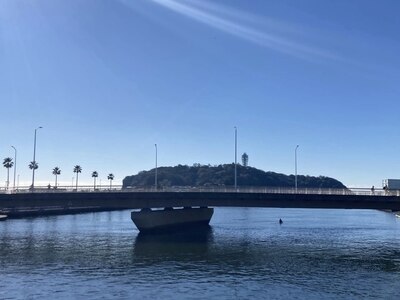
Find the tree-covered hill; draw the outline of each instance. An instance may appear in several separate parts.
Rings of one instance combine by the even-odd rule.
[[[229,164],[214,166],[196,164],[192,166],[180,165],[173,167],[159,167],[157,171],[159,187],[184,186],[198,187],[211,186],[234,186],[234,164]],[[246,167],[239,165],[237,167],[237,182],[238,186],[276,187],[293,187],[295,183],[295,176],[282,174],[273,172],[267,172],[251,167]],[[297,178],[299,188],[346,188],[341,182],[333,178],[322,176],[317,177],[298,175]],[[155,169],[147,171],[142,171],[135,175],[125,177],[123,181],[123,188],[132,187],[149,187],[154,186],[155,178]]]

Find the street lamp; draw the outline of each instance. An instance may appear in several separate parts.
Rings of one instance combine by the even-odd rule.
[[[297,150],[299,146],[298,144],[295,148],[295,191],[297,194]]]
[[[157,192],[157,161],[158,157],[157,144],[155,144],[155,189]]]
[[[234,127],[235,131],[235,171],[234,186],[236,190],[237,188],[237,128],[236,126]]]
[[[13,185],[13,189],[15,193],[16,174],[17,162],[17,150],[14,146],[10,146],[14,149],[14,172]]]
[[[37,130],[42,128],[40,125],[39,127],[35,129],[34,136],[34,145],[33,162],[33,166],[32,171],[33,169],[32,180],[32,189],[34,189],[35,170],[36,168],[35,169],[36,161],[35,159],[36,155],[36,140]]]

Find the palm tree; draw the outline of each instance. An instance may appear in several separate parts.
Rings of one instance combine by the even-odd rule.
[[[35,161],[31,161],[29,165],[29,167],[31,170],[35,170],[38,169],[38,163]],[[32,182],[31,189],[35,188],[34,187],[33,184]]]
[[[76,165],[73,170],[74,173],[76,173],[76,190],[78,186],[78,173],[81,173],[82,169],[81,166],[77,165]]]
[[[29,167],[31,170],[36,169],[34,170],[38,169],[38,163],[34,161],[32,161],[31,163],[30,161]]]
[[[57,188],[57,176],[61,174],[61,169],[59,167],[55,167],[52,172],[53,175],[55,175],[55,188]]]
[[[98,176],[98,172],[97,171],[93,171],[91,176],[94,178],[94,191],[96,188],[96,179]]]
[[[3,165],[6,169],[7,167],[7,191],[9,187],[9,169],[13,167],[14,163],[12,162],[12,158],[8,157],[3,160]]]
[[[111,173],[110,173],[107,178],[109,181],[110,179],[110,191],[112,187],[112,180],[114,179],[114,175]]]

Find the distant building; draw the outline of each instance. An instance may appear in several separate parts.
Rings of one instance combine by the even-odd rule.
[[[242,158],[242,164],[245,168],[246,167],[248,166],[248,155],[245,153],[243,153]]]

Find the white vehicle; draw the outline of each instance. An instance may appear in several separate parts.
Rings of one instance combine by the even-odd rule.
[[[400,190],[400,179],[387,179],[383,180],[383,189],[392,190]]]

